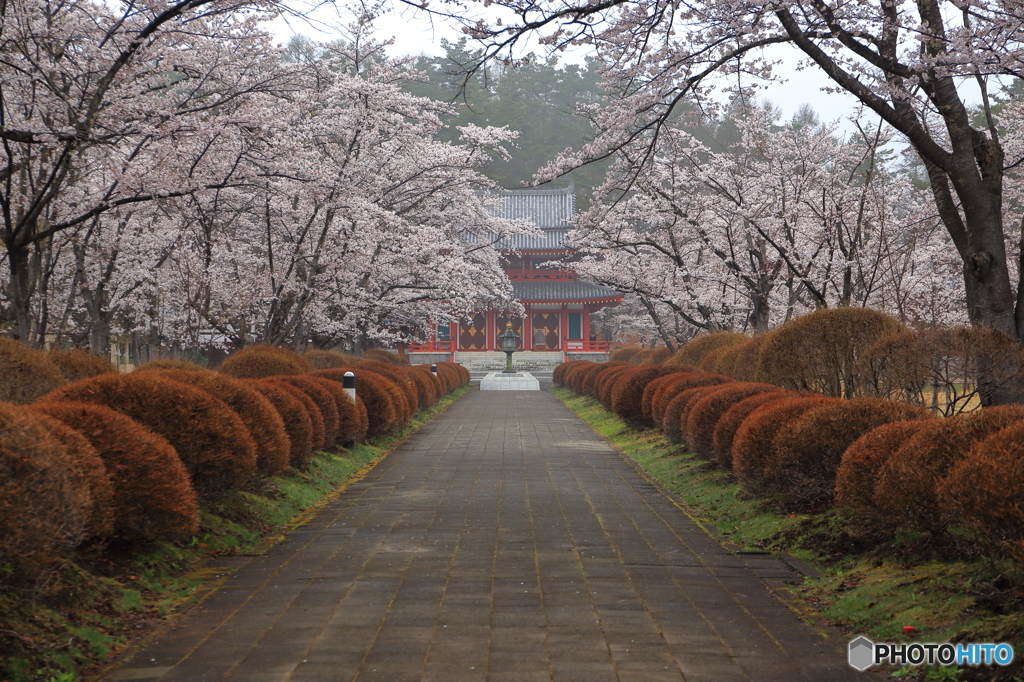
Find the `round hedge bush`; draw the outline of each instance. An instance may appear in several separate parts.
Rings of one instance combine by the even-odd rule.
[[[1005,405],[986,408],[940,420],[926,426],[913,436],[880,467],[875,488],[875,504],[897,527],[939,534],[957,519],[939,503],[938,484],[952,468],[968,455],[974,445],[1001,430],[1024,419],[1024,405]]]
[[[677,374],[687,370],[681,365],[669,365],[665,366],[641,367],[628,376],[624,381],[618,382],[612,392],[611,400],[612,410],[628,424],[635,427],[653,427],[655,423],[643,414],[643,396],[648,385],[654,380],[667,375]]]
[[[398,427],[399,417],[395,410],[395,403],[392,393],[398,393],[398,389],[388,382],[394,389],[389,390],[388,385],[384,383],[384,378],[369,371],[361,372],[343,369],[315,370],[312,375],[335,381],[343,384],[344,374],[348,371],[353,371],[357,379],[356,390],[357,396],[364,404],[367,412],[368,422],[368,430],[367,437],[374,438],[391,432]]]
[[[591,361],[581,360],[572,360],[561,363],[555,367],[552,373],[552,380],[555,386],[565,386],[565,374],[568,370]]]
[[[60,369],[49,360],[47,354],[33,350],[10,338],[0,337],[0,401],[8,402],[22,405],[29,404],[45,394],[65,384],[66,380]]]
[[[778,433],[795,420],[808,411],[828,404],[836,399],[822,396],[801,395],[769,402],[750,413],[737,430],[732,447],[733,461],[732,470],[743,487],[751,494],[763,495],[770,490],[766,485],[766,471],[775,456],[774,442]]]
[[[335,368],[348,366],[359,361],[359,357],[345,353],[334,351],[318,350],[306,351],[302,356],[314,370]]]
[[[644,349],[638,346],[628,346],[611,351],[609,358],[609,362],[628,362],[633,365],[633,359]]]
[[[72,348],[64,350],[53,349],[46,355],[50,362],[59,369],[66,381],[72,381],[108,373],[117,373],[117,368],[106,358],[94,354],[82,349]]]
[[[641,369],[635,365],[615,369],[603,376],[601,381],[599,399],[605,410],[612,411],[612,398],[617,385],[621,382],[626,381]]]
[[[162,378],[197,388],[224,402],[240,419],[250,434],[256,448],[256,471],[263,476],[277,476],[283,474],[289,466],[291,445],[282,419],[273,405],[262,393],[240,381],[216,372],[204,370],[166,369],[153,371]]]
[[[236,414],[222,401],[202,390],[157,376],[152,371],[122,375],[105,374],[71,383],[46,395],[44,401],[80,401],[104,405],[124,414],[163,437],[173,446],[192,478],[193,486],[200,495],[215,493],[236,487],[247,481],[255,473],[256,447],[248,430]]]
[[[88,487],[83,484],[77,463],[68,457],[63,445],[47,431],[45,425],[37,415],[10,403],[0,403],[0,520],[0,563],[29,568],[52,559],[60,550],[78,545],[86,535],[92,504]]]
[[[405,421],[409,420],[415,412],[420,402],[420,398],[416,384],[409,376],[409,369],[379,362],[363,360],[355,366],[357,370],[368,370],[385,377],[390,380],[402,391],[409,409],[405,417]]]
[[[729,371],[719,371],[740,381],[754,381],[757,373],[761,349],[764,343],[771,338],[774,332],[769,332],[756,335],[744,343],[736,345],[735,357],[729,360],[724,356],[720,358],[720,364],[727,367]]]
[[[733,442],[737,431],[744,420],[755,410],[765,404],[781,399],[795,396],[795,393],[775,388],[776,390],[754,394],[731,405],[720,418],[715,426],[712,438],[712,447],[714,460],[721,469],[731,470],[733,465]]]
[[[916,405],[877,398],[858,398],[839,401],[816,408],[805,413],[778,433],[774,442],[775,457],[768,461],[765,474],[767,484],[775,490],[783,504],[792,509],[808,509],[823,505],[831,505],[834,500],[837,473],[845,450],[863,435],[887,423],[925,419],[931,415],[926,409]]]
[[[712,384],[689,388],[677,394],[666,406],[662,419],[661,429],[665,436],[670,442],[678,444],[685,443],[685,427],[689,415],[694,405],[706,396],[720,389],[722,385],[718,384]]]
[[[748,382],[730,382],[719,386],[716,390],[710,392],[694,404],[690,410],[683,429],[690,452],[696,456],[705,459],[714,459],[714,431],[719,421],[732,406],[749,397],[762,393],[774,392],[779,389],[773,385]]]
[[[639,353],[633,358],[633,362],[639,366],[653,366],[660,365],[670,359],[673,355],[672,351],[665,347],[659,347],[657,348],[644,350]]]
[[[830,396],[851,398],[871,394],[870,379],[862,374],[860,359],[874,344],[885,337],[906,330],[897,319],[883,313],[865,308],[844,307],[819,310],[788,322],[773,332],[760,349],[756,380],[778,385],[791,390],[807,390]]]
[[[1024,559],[1024,462],[1024,421],[1017,421],[977,443],[971,451],[952,466],[947,475],[939,482],[937,493],[941,507],[953,518],[964,523],[974,530],[983,547],[998,556],[1013,555],[1019,560]]]
[[[228,357],[219,368],[220,372],[236,378],[260,379],[283,374],[295,375],[304,374],[312,370],[308,361],[300,355],[289,350],[261,344],[246,347],[237,351]]]
[[[340,425],[338,408],[334,393],[319,383],[326,380],[318,377],[281,375],[270,380],[288,383],[305,393],[315,405],[322,418],[324,427],[323,445],[320,447],[328,447],[336,442]]]
[[[436,380],[431,373],[414,367],[407,370],[407,375],[415,384],[420,401],[418,405],[419,409],[426,409],[433,405],[438,399],[438,384],[435,383]]]
[[[697,366],[707,355],[714,351],[730,346],[746,342],[750,338],[742,334],[730,332],[716,332],[698,336],[683,346],[671,359],[672,363]]]
[[[933,418],[887,423],[864,434],[850,445],[844,453],[836,477],[836,505],[850,511],[849,520],[861,530],[882,531],[891,529],[892,525],[888,518],[875,504],[875,488],[881,466],[913,436],[923,428],[938,424]]]
[[[116,536],[129,540],[186,539],[198,530],[199,522],[198,502],[187,471],[170,442],[121,413],[99,404],[61,401],[37,403],[31,408],[62,422],[85,437],[102,458],[114,490]]]
[[[94,538],[104,538],[114,533],[115,511],[114,488],[102,457],[84,436],[62,422],[38,410],[33,406],[25,407],[40,420],[46,431],[64,447],[75,485],[79,485],[87,491],[90,499],[86,528],[86,536]]]
[[[365,407],[360,400],[353,402],[340,383],[321,377],[306,375],[304,379],[315,382],[324,389],[330,393],[334,400],[338,416],[338,430],[335,439],[335,443],[342,445],[361,441],[365,439],[368,425]]]
[[[287,465],[300,470],[307,468],[314,448],[313,425],[312,418],[304,403],[292,393],[287,385],[265,380],[241,380],[245,385],[261,393],[274,408],[282,422],[289,444]]]
[[[311,426],[311,455],[316,451],[326,446],[325,438],[326,432],[324,418],[317,404],[303,391],[297,387],[284,381],[280,381],[280,377],[272,377],[263,380],[284,390],[301,403],[310,420]],[[300,463],[296,468],[304,470],[308,467],[309,461]]]
[[[563,385],[573,391],[579,394],[583,394],[583,383],[588,375],[597,371],[603,366],[601,364],[589,361],[579,361],[581,362],[566,370],[563,376]]]
[[[724,376],[697,372],[688,373],[684,372],[674,379],[660,387],[653,396],[651,402],[651,417],[658,426],[663,424],[666,409],[673,399],[681,393],[692,388],[724,384],[733,381],[729,378]]]
[[[599,364],[597,369],[584,377],[581,387],[580,393],[598,399],[599,395],[599,387],[601,382],[601,378],[604,374],[617,368],[630,366],[632,363],[621,361],[609,361],[611,362]]]

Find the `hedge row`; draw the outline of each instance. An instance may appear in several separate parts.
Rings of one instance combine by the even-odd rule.
[[[0,366],[12,370],[0,383],[10,401],[0,403],[0,542],[0,564],[29,568],[76,547],[116,538],[131,542],[187,539],[199,529],[199,501],[252,485],[255,478],[281,475],[290,467],[306,469],[315,450],[347,445],[403,428],[416,411],[469,381],[469,372],[456,364],[440,363],[437,377],[425,366],[410,367],[318,351],[315,363],[292,351],[264,346],[249,347],[232,355],[219,373],[172,361],[152,362],[129,374],[119,374],[107,361],[78,350],[44,354],[0,338]],[[342,384],[349,370],[357,376],[357,399],[353,401]],[[45,392],[34,386],[29,378],[34,374]],[[313,371],[312,364],[330,367]]]
[[[743,381],[758,381],[791,390],[806,391],[842,398],[875,397],[922,405],[945,417],[969,411],[990,402],[1000,393],[1020,389],[1016,384],[1024,371],[1024,352],[1020,343],[994,330],[969,328],[909,330],[896,319],[874,310],[859,308],[824,309],[790,321],[775,330],[752,337],[730,332],[704,334],[684,345],[669,361]],[[615,358],[630,349],[623,349],[612,354]]]
[[[989,407],[941,419],[924,405],[878,397],[838,398],[806,390],[806,385],[743,381],[698,369],[705,356],[693,353],[652,368],[623,361],[600,363],[573,360],[555,369],[554,383],[595,398],[633,427],[658,427],[671,441],[685,444],[691,453],[733,473],[749,494],[766,497],[790,511],[819,511],[836,505],[850,511],[851,522],[863,531],[881,535],[903,530],[940,534],[956,524],[970,528],[979,545],[1003,556],[1010,554],[1024,560],[1024,432],[1024,405]],[[708,354],[737,348],[730,361],[736,368],[751,344],[732,335],[708,335],[719,337],[703,345]],[[833,349],[827,353],[835,362],[852,363],[848,353]],[[674,364],[681,359],[695,361],[698,366]],[[778,347],[776,342],[761,344],[763,348]]]

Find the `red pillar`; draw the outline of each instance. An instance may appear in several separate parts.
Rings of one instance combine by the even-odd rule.
[[[583,348],[587,349],[589,345],[590,333],[590,319],[591,311],[589,306],[586,305],[582,313],[581,329],[581,333],[583,344]]]
[[[488,310],[486,313],[485,331],[486,337],[486,350],[495,350],[495,335],[496,313],[492,310]]]
[[[522,327],[523,341],[523,350],[533,350],[533,345],[532,320],[530,306],[524,303],[524,319]]]

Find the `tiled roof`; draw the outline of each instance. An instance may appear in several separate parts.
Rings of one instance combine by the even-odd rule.
[[[502,210],[496,211],[502,218],[530,220],[543,229],[568,229],[575,212],[575,186],[570,182],[568,187],[555,189],[506,190],[498,193],[502,200]]]
[[[521,251],[540,250],[564,250],[563,243],[568,230],[544,230],[542,237],[531,237],[523,235],[514,235],[510,238],[499,241],[496,247],[500,250],[516,249]]]
[[[616,299],[621,298],[621,294],[610,288],[577,280],[571,281],[513,281],[512,285],[515,299],[522,302],[541,301],[559,302],[580,301],[594,301]]]

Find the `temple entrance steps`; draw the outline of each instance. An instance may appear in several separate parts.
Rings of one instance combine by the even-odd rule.
[[[504,370],[506,363],[506,354],[499,351],[460,351],[455,353],[455,361],[461,364],[473,373]],[[564,356],[561,351],[547,352],[519,351],[513,354],[513,367],[518,371],[536,372],[541,371],[549,372],[564,361]]]

